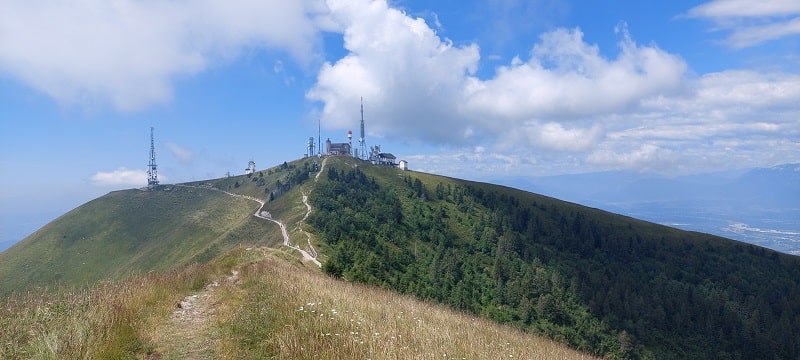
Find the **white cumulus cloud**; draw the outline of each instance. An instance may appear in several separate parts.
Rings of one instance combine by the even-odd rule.
[[[417,169],[476,174],[540,172],[545,166],[554,171],[571,171],[578,168],[607,169],[619,168],[669,172],[690,172],[697,168],[714,169],[776,161],[796,161],[800,111],[796,99],[800,98],[800,78],[794,74],[737,69],[695,76],[681,57],[653,45],[637,43],[623,21],[614,30],[619,38],[615,52],[587,42],[581,29],[558,28],[532,40],[530,52],[496,68],[494,73],[483,77],[476,75],[482,59],[478,44],[454,45],[449,39],[439,36],[423,19],[414,18],[379,1],[329,1],[333,30],[343,33],[346,56],[324,65],[306,98],[320,103],[322,123],[329,128],[357,128],[359,97],[364,97],[367,130],[378,136],[389,136],[400,141],[451,146],[438,154],[406,154]],[[738,15],[784,14],[795,10],[784,4],[773,8],[754,6]],[[702,16],[734,16],[712,8]]]
[[[143,186],[147,184],[147,173],[145,170],[133,169],[129,169],[125,167],[121,167],[109,172],[99,171],[90,178],[91,184],[98,186]]]
[[[800,148],[800,108],[795,99],[800,98],[800,76],[786,73],[767,73],[752,71],[733,70],[707,74],[687,82],[685,93],[674,96],[660,96],[647,99],[639,111],[624,116],[605,119],[607,125],[605,137],[586,158],[587,163],[609,168],[639,169],[673,174],[690,172],[696,169],[722,169],[746,166],[766,166],[797,161]]]
[[[344,47],[349,53],[334,63],[326,63],[319,73],[316,85],[306,94],[309,99],[323,104],[321,117],[325,126],[335,128],[356,127],[359,119],[353,116],[353,109],[358,109],[360,97],[364,96],[365,110],[370,132],[383,134],[391,133],[400,137],[435,142],[450,138],[464,127],[457,113],[457,106],[469,75],[475,72],[480,57],[477,45],[456,46],[446,39],[442,39],[420,18],[412,18],[398,10],[389,7],[385,1],[347,0],[333,0],[328,2],[332,18],[337,24],[344,37]]]
[[[476,70],[480,64],[480,48],[475,44],[456,46],[448,39],[442,38],[420,18],[412,18],[380,1],[330,1],[331,16],[339,25],[347,55],[334,63],[326,63],[319,73],[317,83],[307,94],[308,99],[322,103],[322,121],[329,128],[356,128],[359,119],[353,115],[361,96],[365,99],[365,115],[369,131],[379,135],[390,135],[404,140],[463,146],[481,142],[493,147],[507,148],[519,146],[529,146],[550,151],[584,151],[603,139],[604,127],[588,118],[630,111],[649,97],[674,93],[681,89],[687,67],[682,59],[653,45],[643,46],[634,42],[623,23],[616,29],[620,35],[619,54],[613,58],[602,57],[597,46],[584,42],[581,29],[559,29],[543,34],[526,60],[515,58],[509,65],[498,68],[494,76],[487,79],[477,77]]]
[[[60,1],[32,0],[8,0],[0,2],[0,73],[7,73],[62,103],[88,106],[103,102],[121,110],[138,110],[154,104],[169,101],[172,96],[172,81],[177,77],[195,74],[218,62],[235,57],[243,48],[264,46],[287,51],[302,62],[313,58],[313,48],[319,41],[317,19],[325,8],[321,0],[291,1],[234,0],[230,1],[201,0],[188,3],[179,1],[93,0]]]
[[[499,116],[512,119],[581,117],[619,112],[650,96],[674,91],[679,88],[687,66],[680,58],[652,46],[640,46],[633,42],[623,27],[623,37],[619,44],[620,52],[616,59],[607,59],[600,55],[599,47],[583,42],[583,33],[578,29],[559,29],[542,35],[539,43],[534,46],[530,59],[524,62],[517,58],[510,66],[501,67],[494,78],[484,81],[478,81],[469,91],[467,108],[491,116]]]
[[[323,31],[342,35],[344,55],[322,64],[305,98],[318,104],[322,125],[328,129],[358,129],[360,99],[364,100],[368,139],[382,138],[401,143],[431,145],[442,151],[437,154],[405,154],[416,169],[443,170],[459,168],[463,173],[532,172],[545,168],[575,169],[584,167],[664,170],[762,165],[797,161],[800,135],[800,74],[777,71],[729,70],[697,75],[680,56],[649,42],[637,42],[623,21],[614,30],[619,38],[615,48],[605,49],[587,41],[581,28],[556,28],[531,39],[527,49],[509,61],[483,59],[478,43],[453,42],[436,32],[447,27],[447,18],[432,16],[441,23],[433,26],[390,5],[386,0],[248,0],[183,2],[150,0],[0,0],[0,73],[17,79],[65,104],[107,104],[121,110],[138,110],[171,99],[174,80],[222,64],[253,48],[267,48],[290,53],[290,60],[308,64],[318,61]],[[800,2],[789,0],[760,1],[714,0],[687,10],[682,16],[712,21],[718,30],[729,32],[727,44],[739,48],[800,34]],[[93,184],[146,184],[145,171],[121,169],[92,176]],[[179,162],[191,162],[194,153],[176,144],[166,146]],[[282,61],[275,61],[271,69],[288,83],[295,82]],[[479,70],[488,64],[497,68]]]

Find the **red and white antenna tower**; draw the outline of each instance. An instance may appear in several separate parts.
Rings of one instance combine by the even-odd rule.
[[[350,151],[350,154],[347,155],[352,155],[352,131],[350,130],[349,129],[347,133],[348,143],[348,151]]]

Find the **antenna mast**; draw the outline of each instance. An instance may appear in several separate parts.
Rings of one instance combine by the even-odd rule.
[[[152,188],[158,185],[159,183],[157,176],[157,168],[155,155],[154,138],[154,127],[150,127],[151,135],[150,157],[147,174],[148,174],[148,188]]]
[[[363,97],[361,97],[361,114],[360,133],[359,144],[360,148],[359,150],[359,154],[362,159],[366,159],[366,154],[365,133],[364,112],[363,101]]]

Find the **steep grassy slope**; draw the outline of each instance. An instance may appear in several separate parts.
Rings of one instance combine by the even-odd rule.
[[[251,217],[258,206],[256,202],[234,197],[211,190],[172,186],[162,186],[153,191],[131,190],[113,192],[85,204],[60,217],[0,255],[0,294],[22,290],[29,286],[82,285],[102,279],[113,279],[133,273],[167,269],[193,261],[204,261],[214,257],[221,251],[244,242],[274,242],[280,239],[280,235],[274,236],[275,227]]]
[[[309,220],[325,243],[324,252],[330,257],[323,267],[329,273],[356,281],[371,283],[440,302],[557,338],[583,350],[618,357],[695,358],[793,358],[800,350],[800,258],[714,236],[677,230],[505,187],[371,166],[351,159],[333,160],[310,199],[316,210]]]
[[[312,163],[310,158],[282,164],[247,176],[236,176],[178,185],[164,185],[149,191],[135,189],[113,192],[89,202],[65,214],[0,254],[0,297],[35,286],[82,286],[99,280],[114,279],[136,272],[168,269],[192,262],[205,262],[239,244],[277,245],[283,241],[280,230],[275,224],[252,216],[259,204],[253,200],[229,195],[234,194],[265,200],[272,199],[268,208],[278,217],[298,221],[305,212],[299,191],[291,191],[299,184],[308,179]]]

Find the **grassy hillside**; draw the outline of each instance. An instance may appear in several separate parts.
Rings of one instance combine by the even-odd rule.
[[[203,261],[214,257],[220,251],[243,242],[275,242],[272,227],[251,217],[258,203],[207,190],[172,186],[163,186],[151,191],[131,190],[113,192],[85,204],[58,218],[0,255],[0,294],[22,290],[31,286],[82,285],[102,279],[114,279],[131,273],[166,269],[193,261]]]
[[[205,262],[242,243],[276,245],[282,242],[279,228],[271,223],[251,216],[260,205],[255,201],[229,195],[224,192],[272,201],[269,208],[279,217],[301,219],[306,209],[300,201],[299,192],[290,190],[308,178],[311,159],[303,159],[257,172],[249,176],[237,176],[178,185],[162,185],[153,190],[133,189],[113,192],[89,202],[65,214],[0,254],[0,296],[32,287],[69,286],[83,286],[100,280],[115,279],[134,273],[168,269],[194,262]]]
[[[505,187],[371,166],[351,159],[335,159],[330,165],[310,199],[316,210],[308,221],[325,244],[324,252],[330,257],[323,267],[326,272],[351,280],[374,284],[435,301],[550,336],[587,351],[620,358],[794,358],[800,351],[800,264],[799,258],[714,236],[677,230]]]
[[[548,337],[582,351],[611,358],[794,358],[800,351],[800,270],[799,258],[722,238],[665,227],[509,188],[377,166],[351,158],[331,157],[317,182],[312,159],[301,159],[252,174],[160,188],[154,191],[131,190],[109,193],[63,216],[0,255],[0,295],[37,286],[81,286],[101,280],[126,278],[129,274],[176,269],[188,263],[203,263],[242,244],[276,245],[283,241],[278,226],[252,215],[260,204],[244,197],[263,199],[266,211],[286,223],[293,244],[312,243],[319,250],[324,272],[352,283],[372,284]],[[302,300],[310,292],[325,294],[334,284],[295,274],[295,266],[276,274],[284,265],[262,261],[259,266],[241,265],[241,278],[231,287],[223,280],[215,295],[224,297],[212,307],[226,325],[204,323],[199,339],[209,338],[224,354],[256,359],[275,353],[309,358],[309,353],[292,353],[313,347],[346,349],[357,358],[388,351],[398,355],[398,348],[370,347],[369,352],[350,343],[367,339],[336,339],[305,332],[312,325],[291,326],[313,318],[274,319],[277,304],[291,304],[298,317],[315,299]],[[166,353],[187,343],[161,343],[172,335],[138,340],[113,351],[141,353],[163,348]],[[185,275],[199,280],[184,280],[178,291],[207,291],[205,275]],[[175,293],[157,291],[145,302],[175,305]],[[176,324],[161,323],[141,325],[165,327],[164,334],[180,332]],[[314,210],[306,221],[303,195],[308,195]],[[42,312],[34,311],[32,317],[56,314],[49,301]],[[367,294],[370,288],[350,284],[353,294]],[[411,298],[380,300],[399,307]],[[293,342],[299,336],[313,337],[317,344]],[[25,308],[27,300],[15,295],[8,300]],[[413,344],[417,349],[440,346],[434,342]],[[134,327],[117,329],[127,336],[138,330]],[[241,264],[228,258],[222,268]],[[269,282],[290,278],[294,285]],[[470,342],[489,343],[495,340],[471,338]],[[389,311],[379,303],[371,312]],[[333,331],[337,325],[313,323]],[[284,296],[302,294],[300,300]]]
[[[48,358],[183,359],[312,359],[460,359],[464,358],[587,359],[592,358],[546,339],[523,333],[513,328],[377,288],[335,280],[316,270],[310,270],[285,253],[266,249],[253,249],[243,252],[235,251],[205,265],[181,267],[169,272],[148,274],[113,283],[101,284],[79,291],[15,296],[0,303],[0,332],[4,340],[0,347],[0,359]]]

